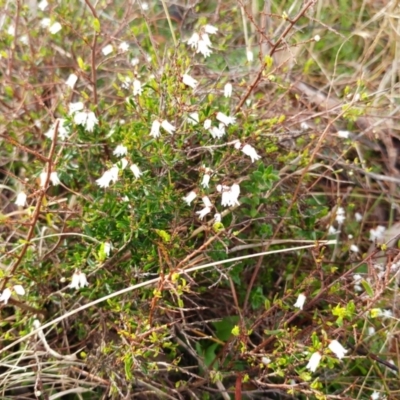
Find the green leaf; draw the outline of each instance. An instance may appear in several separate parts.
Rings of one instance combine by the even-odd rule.
[[[155,229],[155,233],[156,232],[158,236],[160,236],[162,240],[166,243],[169,243],[171,241],[171,237],[169,233],[164,230]]]
[[[372,297],[374,296],[374,294],[373,290],[369,284],[366,280],[362,280],[361,283],[361,284],[369,296]]]
[[[222,341],[227,341],[230,337],[232,333],[232,330],[236,324],[239,320],[239,316],[231,316],[225,318],[220,321],[216,322],[213,322],[214,327],[216,328],[216,336]]]
[[[100,23],[100,21],[96,18],[94,18],[93,21],[93,27],[96,32],[96,33],[100,33],[101,28]]]

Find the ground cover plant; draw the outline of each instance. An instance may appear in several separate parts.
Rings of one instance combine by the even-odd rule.
[[[399,397],[398,358],[399,191],[398,82],[398,21],[400,12],[396,1],[287,1],[77,2],[45,1],[0,1],[0,341],[0,398],[8,399],[394,399]]]

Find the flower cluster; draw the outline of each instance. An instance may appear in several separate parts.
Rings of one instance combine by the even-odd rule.
[[[211,47],[212,45],[209,36],[217,33],[218,29],[216,27],[207,24],[201,28],[200,32],[195,32],[190,38],[187,43],[193,49],[198,53],[201,53],[205,58],[209,57],[212,53]]]
[[[123,157],[129,152],[126,146],[120,144],[114,149],[113,154],[118,157],[122,157],[118,162],[114,164],[110,169],[106,170],[100,178],[96,180],[97,185],[102,188],[106,188],[110,186],[111,182],[117,182],[119,175],[119,171],[125,169],[128,165],[130,163],[127,158]],[[140,178],[143,173],[140,169],[138,165],[134,163],[131,163],[129,168],[136,179]]]
[[[93,132],[94,126],[98,124],[98,120],[95,115],[93,111],[84,111],[84,104],[81,102],[74,103],[70,103],[69,108],[69,114],[73,116],[75,124],[84,126],[85,129],[89,132]]]
[[[55,186],[59,185],[61,182],[56,171],[52,171],[50,174],[50,178],[49,178],[52,184]],[[40,187],[43,188],[45,187],[48,177],[48,172],[44,171],[40,174],[39,178],[40,180]]]
[[[373,242],[381,243],[384,238],[384,234],[386,230],[385,226],[379,225],[374,229],[370,229],[370,235],[369,240]]]
[[[85,274],[79,270],[76,270],[73,275],[71,281],[70,285],[69,283],[69,288],[74,289],[85,288],[83,287],[88,286],[88,282]]]
[[[57,133],[58,137],[62,140],[64,140],[69,137],[70,131],[70,130],[68,126],[66,126],[67,121],[64,119],[60,118],[59,120],[58,118],[58,129]],[[44,135],[51,140],[55,139],[54,138],[55,133],[55,129],[57,122],[54,122],[50,128]]]
[[[240,194],[240,188],[239,184],[235,183],[230,187],[225,185],[218,185],[217,187],[217,191],[221,193],[222,195],[221,205],[227,207],[235,206],[236,205],[240,205],[238,198]]]
[[[11,296],[13,291],[17,294],[22,296],[25,295],[25,291],[23,287],[20,285],[14,285],[12,289],[8,288],[5,288],[0,296],[0,302],[3,301],[5,305],[6,304],[7,304]]]
[[[336,357],[340,359],[344,358],[344,357],[348,351],[348,350],[343,347],[337,340],[332,340],[328,346],[329,350],[336,355]],[[310,370],[311,372],[315,372],[317,369],[319,365],[322,358],[322,354],[318,351],[312,354],[307,365],[306,364],[306,369]]]
[[[234,124],[236,121],[236,117],[228,116],[221,112],[217,112],[216,118],[219,122],[219,123],[218,127],[212,125],[212,121],[210,119],[206,119],[203,124],[204,128],[210,132],[211,136],[215,139],[220,139],[226,134],[225,127]]]
[[[171,124],[166,120],[164,120],[161,122],[158,120],[154,120],[151,129],[150,134],[153,138],[157,138],[161,135],[160,130],[161,127],[168,133],[172,135],[176,129],[176,127]]]
[[[51,22],[50,18],[43,18],[40,23],[40,25],[44,28],[48,28],[48,29],[51,34],[55,34],[59,32],[62,28],[62,25],[58,22]]]

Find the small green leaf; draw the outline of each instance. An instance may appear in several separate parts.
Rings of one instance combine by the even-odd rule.
[[[81,70],[85,70],[86,68],[85,64],[82,58],[80,57],[77,58],[78,65]]]
[[[235,325],[235,328],[234,326],[231,332],[234,336],[238,336],[240,334],[240,330],[239,326]]]
[[[164,230],[162,230],[156,229],[155,231],[161,238],[165,243],[169,243],[171,241],[171,237],[169,233]]]
[[[98,33],[100,33],[101,28],[100,26],[100,22],[96,17],[93,21],[93,26],[94,30]]]

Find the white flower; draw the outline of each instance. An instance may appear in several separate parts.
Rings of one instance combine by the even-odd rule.
[[[172,135],[176,129],[175,126],[174,126],[167,121],[168,120],[163,120],[161,124],[161,127],[165,130],[170,134]]]
[[[320,36],[319,35],[315,35],[314,37],[314,41],[317,42],[320,40]]]
[[[199,34],[195,32],[188,41],[188,45],[192,47],[192,48],[196,50],[196,53],[201,53],[205,57],[207,57],[211,55],[212,51],[210,48],[211,46],[211,42],[210,42],[208,34],[206,33]]]
[[[70,103],[69,106],[69,115],[71,115],[75,113],[84,109],[84,105],[83,102],[76,102],[74,103]]]
[[[301,130],[308,130],[310,128],[308,124],[306,122],[302,122],[300,125]]]
[[[334,227],[335,226],[330,225],[328,229],[328,233],[329,235],[333,235],[341,232]]]
[[[249,63],[253,62],[254,58],[253,52],[250,50],[249,49],[246,53],[247,59]]]
[[[209,57],[212,53],[212,51],[209,46],[211,46],[211,44],[210,42],[207,34],[203,34],[200,41],[198,43],[197,53],[202,53],[205,58]]]
[[[363,290],[361,286],[362,276],[359,274],[354,274],[353,276],[354,286],[354,290],[358,292],[361,292]]]
[[[131,59],[131,65],[134,66],[138,65],[140,61],[137,57],[135,57]]]
[[[231,187],[227,186],[218,185],[216,190],[222,193],[221,205],[227,207],[233,206],[236,205],[240,205],[239,201],[238,203],[238,199],[240,192],[240,186],[237,184],[233,184]]]
[[[78,79],[78,76],[74,74],[70,74],[66,82],[65,83],[66,85],[72,89],[75,85]]]
[[[361,222],[363,218],[363,215],[361,213],[357,212],[355,214],[355,218],[357,222]]]
[[[22,207],[26,205],[27,195],[23,192],[19,192],[16,199],[15,204]]]
[[[231,186],[231,194],[233,203],[234,203],[238,205],[241,204],[237,201],[240,194],[240,188],[239,184],[235,183]]]
[[[29,41],[28,36],[26,35],[24,35],[19,38],[19,39],[22,44],[28,45]]]
[[[338,137],[342,138],[347,139],[350,137],[351,132],[350,132],[346,130],[339,130],[337,133]]]
[[[203,176],[201,184],[204,188],[208,188],[209,186],[209,184],[211,176],[209,173],[205,173]]]
[[[50,180],[54,186],[56,186],[60,184],[61,182],[58,176],[58,173],[55,171],[54,171],[50,173]]]
[[[227,190],[222,192],[221,205],[225,207],[228,207],[233,205],[232,203],[231,194],[230,190]]]
[[[211,25],[208,24],[204,26],[204,31],[208,34],[216,34],[218,30],[219,29]]]
[[[195,125],[197,125],[199,122],[199,116],[198,112],[194,112],[189,114],[187,120],[190,124]]]
[[[141,178],[139,177],[143,174],[137,165],[138,164],[132,164],[130,167],[131,170],[135,177],[136,178]]]
[[[58,176],[57,172],[54,171],[50,173],[50,180],[54,186],[59,185],[61,182]],[[43,189],[45,185],[47,180],[48,174],[46,171],[43,171],[40,175],[40,185]]]
[[[39,178],[40,182],[40,187],[44,188],[45,184],[46,184],[47,178],[48,175],[46,171],[44,171],[40,174]]]
[[[350,246],[350,251],[355,252],[353,253],[358,253],[359,251],[359,249],[357,245],[353,244]]]
[[[375,229],[371,229],[370,232],[370,236],[369,240],[374,242],[377,241],[378,241],[384,237],[384,233],[386,229],[384,226],[378,225]]]
[[[127,52],[129,49],[129,45],[124,41],[120,43],[118,47],[120,51],[125,52]]]
[[[315,372],[317,369],[319,365],[322,355],[318,352],[314,352],[311,356],[308,363],[306,367],[307,370],[308,368],[311,372]]]
[[[139,96],[141,95],[143,90],[142,91],[141,83],[138,79],[134,79],[133,84],[133,94],[134,96],[139,95]]]
[[[332,340],[328,346],[331,351],[340,359],[342,359],[348,351],[336,340]]]
[[[104,252],[108,258],[108,255],[109,257],[112,248],[112,244],[109,242],[105,242],[104,245]]]
[[[124,77],[121,77],[121,82],[122,80],[121,86],[122,88],[127,89],[129,88],[132,82],[132,79],[128,76]]]
[[[25,295],[25,290],[22,285],[14,285],[14,287],[13,288],[16,293],[21,296]]]
[[[98,121],[94,113],[95,112],[88,112],[87,115],[86,125],[86,129],[88,132],[92,132],[94,128],[94,127],[98,122]]]
[[[342,225],[345,219],[345,212],[343,208],[342,207],[338,207],[336,211],[336,220],[340,226],[341,225]]]
[[[140,5],[143,11],[147,11],[149,8],[149,4],[146,2],[141,2],[141,3]]]
[[[61,24],[58,22],[56,22],[52,24],[49,28],[49,30],[51,34],[55,34],[59,32],[62,28]]]
[[[183,200],[188,204],[186,205],[190,205],[193,200],[197,197],[197,193],[194,191],[189,192],[184,198],[183,196]]]
[[[261,362],[265,365],[269,365],[267,364],[271,363],[271,359],[268,359],[270,358],[264,356],[264,357],[261,358]]]
[[[193,49],[197,49],[197,46],[200,39],[200,35],[199,34],[195,32],[188,41],[188,45],[192,47]]]
[[[203,209],[195,213],[198,214],[199,214],[199,218],[201,221],[204,217],[205,216],[211,212],[211,207],[204,207]]]
[[[223,124],[227,126],[236,122],[236,117],[234,117],[228,116],[222,113],[223,112],[218,112],[216,117],[218,121],[222,122]]]
[[[126,155],[128,150],[126,146],[121,145],[117,145],[117,146],[113,152],[114,155],[118,157],[121,157]]]
[[[195,89],[198,84],[198,81],[193,78],[189,75],[188,74],[184,74],[182,77],[182,81],[185,85],[190,87],[194,89]]]
[[[94,113],[94,112],[79,111],[74,113],[74,122],[78,125],[83,125],[86,129],[88,132],[92,132],[94,128],[94,127],[98,122],[98,121]]]
[[[250,157],[252,162],[259,160],[262,157],[258,155],[256,151],[251,145],[247,144],[245,144],[241,150],[244,154]]]
[[[303,293],[299,294],[296,302],[293,306],[302,310],[306,300],[306,297]]]
[[[10,36],[15,36],[15,26],[12,25],[8,27],[7,32]],[[50,23],[50,18],[49,21]]]
[[[160,127],[161,125],[159,121],[158,120],[154,120],[152,124],[150,135],[151,136],[155,138],[158,138],[160,135]]]
[[[235,149],[239,150],[240,148],[241,150],[242,145],[240,141],[239,140],[235,140],[237,141],[234,141],[234,145]]]
[[[205,207],[211,207],[213,206],[208,196],[203,196],[202,199],[203,203]]]
[[[104,173],[101,178],[97,179],[96,182],[99,187],[104,188],[109,187],[109,186],[111,182],[112,181],[116,182],[118,179],[118,175],[119,169],[117,166],[113,166],[112,168],[104,172]]]
[[[388,319],[393,318],[393,312],[390,310],[386,309],[384,310],[383,311],[383,315],[382,315],[384,319]]]
[[[220,213],[216,213],[214,216],[214,219],[216,223],[220,223],[222,219],[222,217]]]
[[[210,129],[212,122],[210,119],[206,119],[204,122],[204,125],[203,125],[206,130]]]
[[[226,83],[224,87],[224,95],[227,99],[228,98],[232,96],[232,89],[233,91],[232,84],[230,83]]]
[[[113,51],[113,46],[110,44],[109,44],[103,48],[102,51],[103,55],[106,56],[112,53]]]
[[[42,11],[44,11],[48,6],[48,2],[45,0],[43,0],[38,3],[38,8]]]
[[[77,289],[82,288],[89,285],[85,274],[82,272],[78,270],[76,270],[73,275],[70,283],[69,288],[73,289]]]
[[[80,125],[85,125],[86,123],[87,117],[87,113],[84,111],[78,111],[80,112],[75,112],[73,117],[75,124]]]
[[[12,293],[10,289],[9,288],[5,288],[0,297],[0,302],[3,301],[4,301],[4,304],[7,304],[9,299],[10,298]]]
[[[214,139],[219,139],[224,136],[225,132],[224,128],[223,130],[222,130],[214,126],[212,126],[209,130],[210,133]]]
[[[43,18],[40,22],[41,27],[45,28],[50,26],[51,21],[50,18]]]
[[[376,331],[374,327],[370,326],[369,328],[368,326],[368,336],[370,336],[374,335]]]

